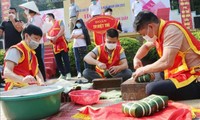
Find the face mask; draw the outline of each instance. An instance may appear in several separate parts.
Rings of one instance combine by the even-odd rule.
[[[96,1],[92,1],[92,4],[95,5],[96,5]]]
[[[142,37],[148,42],[155,42],[157,39],[157,37],[154,33],[154,36],[152,38],[147,35],[144,36]],[[147,34],[149,33],[149,28],[147,31]]]
[[[106,12],[105,15],[111,15],[111,13],[110,12]]]
[[[16,15],[14,14],[9,14],[10,17],[11,15],[14,20],[16,17]]]
[[[29,15],[29,10],[27,9],[25,9],[24,13],[27,15]]]
[[[81,28],[83,26],[79,23],[78,23],[75,25],[79,28]]]
[[[41,43],[34,41],[32,38],[29,43],[29,47],[32,49],[36,49],[39,45]]]
[[[143,36],[143,38],[148,42],[155,42],[157,40],[157,36],[154,35],[152,38],[147,35]]]
[[[71,3],[71,6],[74,6],[74,3]]]
[[[112,50],[116,48],[117,44],[118,43],[109,43],[105,42],[107,43],[105,44],[107,48],[107,49]]]

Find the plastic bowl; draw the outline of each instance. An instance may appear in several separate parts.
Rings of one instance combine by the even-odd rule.
[[[100,90],[76,90],[78,91],[73,91],[69,93],[69,95],[71,99],[72,102],[83,105],[89,105],[94,104],[99,102],[99,100],[101,92]]]
[[[34,86],[30,87],[17,89],[12,90],[3,92],[0,93],[0,99],[4,113],[7,118],[7,119],[22,120],[32,120],[41,119],[49,116],[54,114],[58,112],[60,108],[61,98],[61,92],[64,91],[63,87],[59,86],[54,87],[46,86]]]

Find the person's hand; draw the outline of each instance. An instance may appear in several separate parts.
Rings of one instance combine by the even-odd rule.
[[[40,81],[39,86],[46,86],[46,83],[42,82],[41,83]]]
[[[140,76],[144,74],[145,74],[144,69],[144,67],[141,67],[137,69],[136,70],[132,75],[133,79],[135,79]]]
[[[109,73],[112,75],[114,75],[120,72],[120,67],[118,66],[113,66],[109,68]]]
[[[98,62],[97,66],[101,69],[105,70],[107,67],[105,63]]]
[[[134,69],[138,69],[139,67],[143,67],[142,61],[140,59],[134,58],[133,62],[134,64]]]
[[[30,75],[26,75],[28,76],[24,77],[22,81],[25,83],[32,84],[37,84],[37,83],[36,79],[32,76]]]

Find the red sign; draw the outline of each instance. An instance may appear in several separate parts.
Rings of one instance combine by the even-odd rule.
[[[104,33],[108,30],[108,29],[113,28],[116,26],[117,22],[117,21],[114,17],[105,15],[99,15],[101,16],[96,16],[92,18],[86,22],[86,25],[88,29],[97,33],[103,34]]]
[[[193,28],[192,25],[192,20],[191,11],[190,4],[190,0],[179,0],[180,13],[181,13],[182,22],[188,29],[192,29]]]
[[[1,6],[2,16],[2,20],[4,20],[8,19],[9,10],[10,4],[10,0],[1,0]]]

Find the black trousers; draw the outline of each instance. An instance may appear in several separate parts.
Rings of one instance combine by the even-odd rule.
[[[170,100],[179,100],[196,99],[200,99],[200,82],[194,81],[188,85],[184,87],[177,89],[174,84],[171,80],[157,80],[159,81],[155,81],[147,84],[146,89],[147,96],[148,95],[152,94],[163,95],[168,96]]]
[[[44,50],[42,49],[42,45],[40,44],[37,49],[35,49],[37,59],[38,59],[39,68],[41,72],[44,79],[44,81],[46,81],[46,77],[45,70],[44,61],[42,55],[42,54]]]

